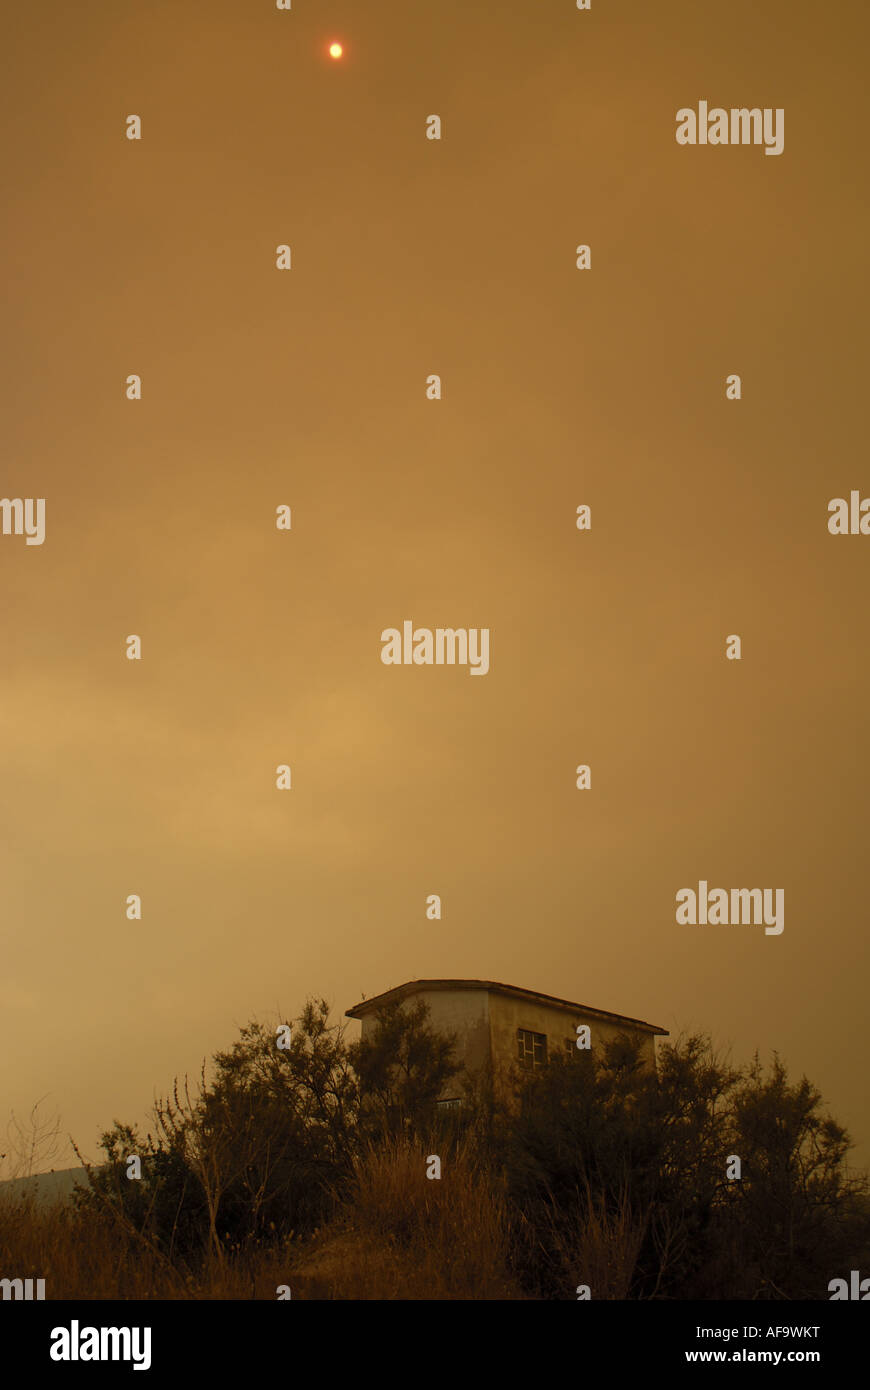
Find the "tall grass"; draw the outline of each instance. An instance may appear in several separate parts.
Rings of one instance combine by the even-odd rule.
[[[162,1291],[169,1285],[181,1287],[183,1277],[166,1266],[155,1253],[134,1240],[107,1218],[91,1215],[85,1223],[72,1207],[61,1202],[42,1203],[30,1196],[4,1197],[0,1198],[0,1276],[5,1277],[44,1279],[46,1298],[104,1299],[176,1296]]]
[[[628,1298],[646,1229],[646,1218],[638,1218],[633,1211],[626,1190],[621,1191],[614,1205],[608,1209],[602,1194],[594,1196],[587,1183],[585,1190],[577,1189],[575,1202],[567,1209],[549,1204],[544,1222],[548,1244],[565,1283],[566,1297],[573,1297],[580,1285],[587,1286],[594,1300],[623,1300]]]
[[[78,1212],[70,1205],[40,1203],[29,1197],[12,1199],[0,1196],[0,1277],[45,1279],[45,1300],[245,1299],[275,1299],[277,1286],[287,1282],[290,1262],[286,1249],[255,1247],[244,1252],[232,1250],[224,1268],[210,1271],[205,1262],[200,1270],[190,1269],[178,1260],[171,1262],[157,1248],[107,1214]]]
[[[292,1298],[357,1300],[382,1299],[501,1299],[522,1297],[508,1270],[510,1233],[507,1202],[500,1181],[489,1174],[468,1139],[441,1143],[442,1177],[427,1179],[427,1150],[406,1139],[388,1140],[366,1147],[356,1164],[350,1193],[337,1204],[329,1225],[304,1242],[292,1239],[240,1249],[230,1247],[220,1267],[203,1260],[196,1269],[167,1258],[156,1245],[111,1211],[78,1210],[70,1204],[41,1204],[31,1197],[0,1197],[0,1277],[45,1278],[47,1299],[275,1299],[278,1285],[290,1285]]]
[[[405,1138],[393,1138],[366,1147],[356,1163],[349,1201],[319,1247],[299,1268],[295,1280],[301,1296],[358,1299],[503,1299],[521,1296],[509,1273],[510,1227],[507,1200],[502,1186],[477,1156],[471,1139],[463,1138],[440,1144],[441,1178],[427,1178],[427,1150]]]

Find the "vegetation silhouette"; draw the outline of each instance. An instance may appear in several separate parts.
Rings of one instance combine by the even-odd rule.
[[[699,1034],[659,1046],[656,1071],[643,1064],[636,1041],[620,1036],[599,1049],[556,1056],[541,1070],[516,1073],[507,1092],[488,1076],[458,1077],[454,1039],[433,1030],[425,1003],[384,1008],[367,1040],[350,1043],[324,1001],[310,1000],[280,1049],[278,1028],[253,1020],[192,1086],[186,1078],[156,1103],[149,1132],[118,1121],[101,1137],[102,1163],[90,1166],[72,1205],[47,1208],[23,1196],[0,1200],[0,1250],[20,1277],[47,1278],[47,1297],[275,1298],[278,1285],[290,1284],[293,1298],[575,1299],[584,1284],[594,1299],[827,1299],[830,1280],[870,1266],[870,1200],[866,1175],[848,1167],[849,1134],[823,1110],[821,1095],[805,1077],[792,1082],[780,1057],[736,1067]],[[461,1107],[442,1111],[436,1101],[450,1080],[464,1091]],[[426,1177],[432,1153],[441,1159],[441,1178]],[[131,1155],[141,1159],[141,1179],[128,1177]]]

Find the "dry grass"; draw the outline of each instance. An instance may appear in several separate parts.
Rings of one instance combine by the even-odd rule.
[[[85,1226],[73,1208],[60,1202],[48,1205],[29,1198],[3,1198],[0,1202],[0,1265],[4,1277],[44,1278],[46,1298],[78,1298],[87,1299],[173,1297],[176,1293],[153,1293],[156,1287],[182,1286],[182,1277],[167,1269],[158,1256],[128,1237],[108,1220],[91,1217]]]
[[[509,1221],[505,1194],[475,1157],[469,1141],[441,1146],[441,1179],[427,1179],[427,1152],[403,1138],[368,1148],[356,1165],[352,1196],[338,1221],[300,1261],[292,1279],[295,1297],[344,1299],[501,1300],[522,1297],[508,1271]]]
[[[575,1210],[568,1215],[552,1207],[547,1220],[548,1244],[554,1253],[565,1279],[566,1298],[574,1296],[579,1285],[588,1285],[593,1300],[623,1300],[628,1297],[647,1223],[635,1216],[624,1191],[614,1207],[608,1211],[602,1199],[596,1201],[588,1188],[584,1193],[578,1190]]]
[[[441,1179],[426,1178],[426,1152],[402,1139],[367,1150],[357,1165],[351,1197],[338,1208],[331,1226],[311,1240],[246,1251],[229,1250],[222,1265],[196,1273],[166,1259],[156,1247],[105,1213],[79,1213],[72,1206],[40,1204],[31,1199],[0,1198],[0,1277],[44,1278],[47,1299],[275,1299],[278,1285],[289,1284],[294,1299],[380,1300],[509,1299],[523,1297],[508,1273],[509,1224],[504,1193],[474,1157],[470,1144],[443,1146]]]
[[[0,1198],[0,1277],[45,1279],[45,1299],[123,1300],[236,1299],[275,1299],[278,1285],[289,1283],[290,1258],[286,1251],[264,1249],[230,1254],[222,1268],[196,1274],[177,1263],[172,1265],[158,1250],[107,1216],[88,1214],[86,1218],[64,1203],[40,1204],[30,1199],[12,1199]]]

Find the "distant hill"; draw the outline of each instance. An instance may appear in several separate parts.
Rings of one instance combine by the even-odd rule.
[[[86,1170],[81,1166],[62,1170],[56,1170],[21,1178],[0,1181],[0,1197],[17,1197],[33,1194],[39,1202],[52,1203],[56,1201],[69,1201],[76,1183],[87,1186]]]

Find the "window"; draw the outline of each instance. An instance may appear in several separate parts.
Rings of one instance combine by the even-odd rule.
[[[436,1107],[440,1110],[451,1110],[461,1108],[461,1098],[448,1098],[436,1101]]]
[[[565,1050],[569,1061],[576,1059],[579,1050],[576,1045],[577,1039],[575,1038],[570,1038],[565,1040]]]
[[[547,1060],[547,1041],[545,1035],[522,1029],[517,1029],[518,1047],[518,1058],[520,1066],[529,1070],[545,1067]]]

